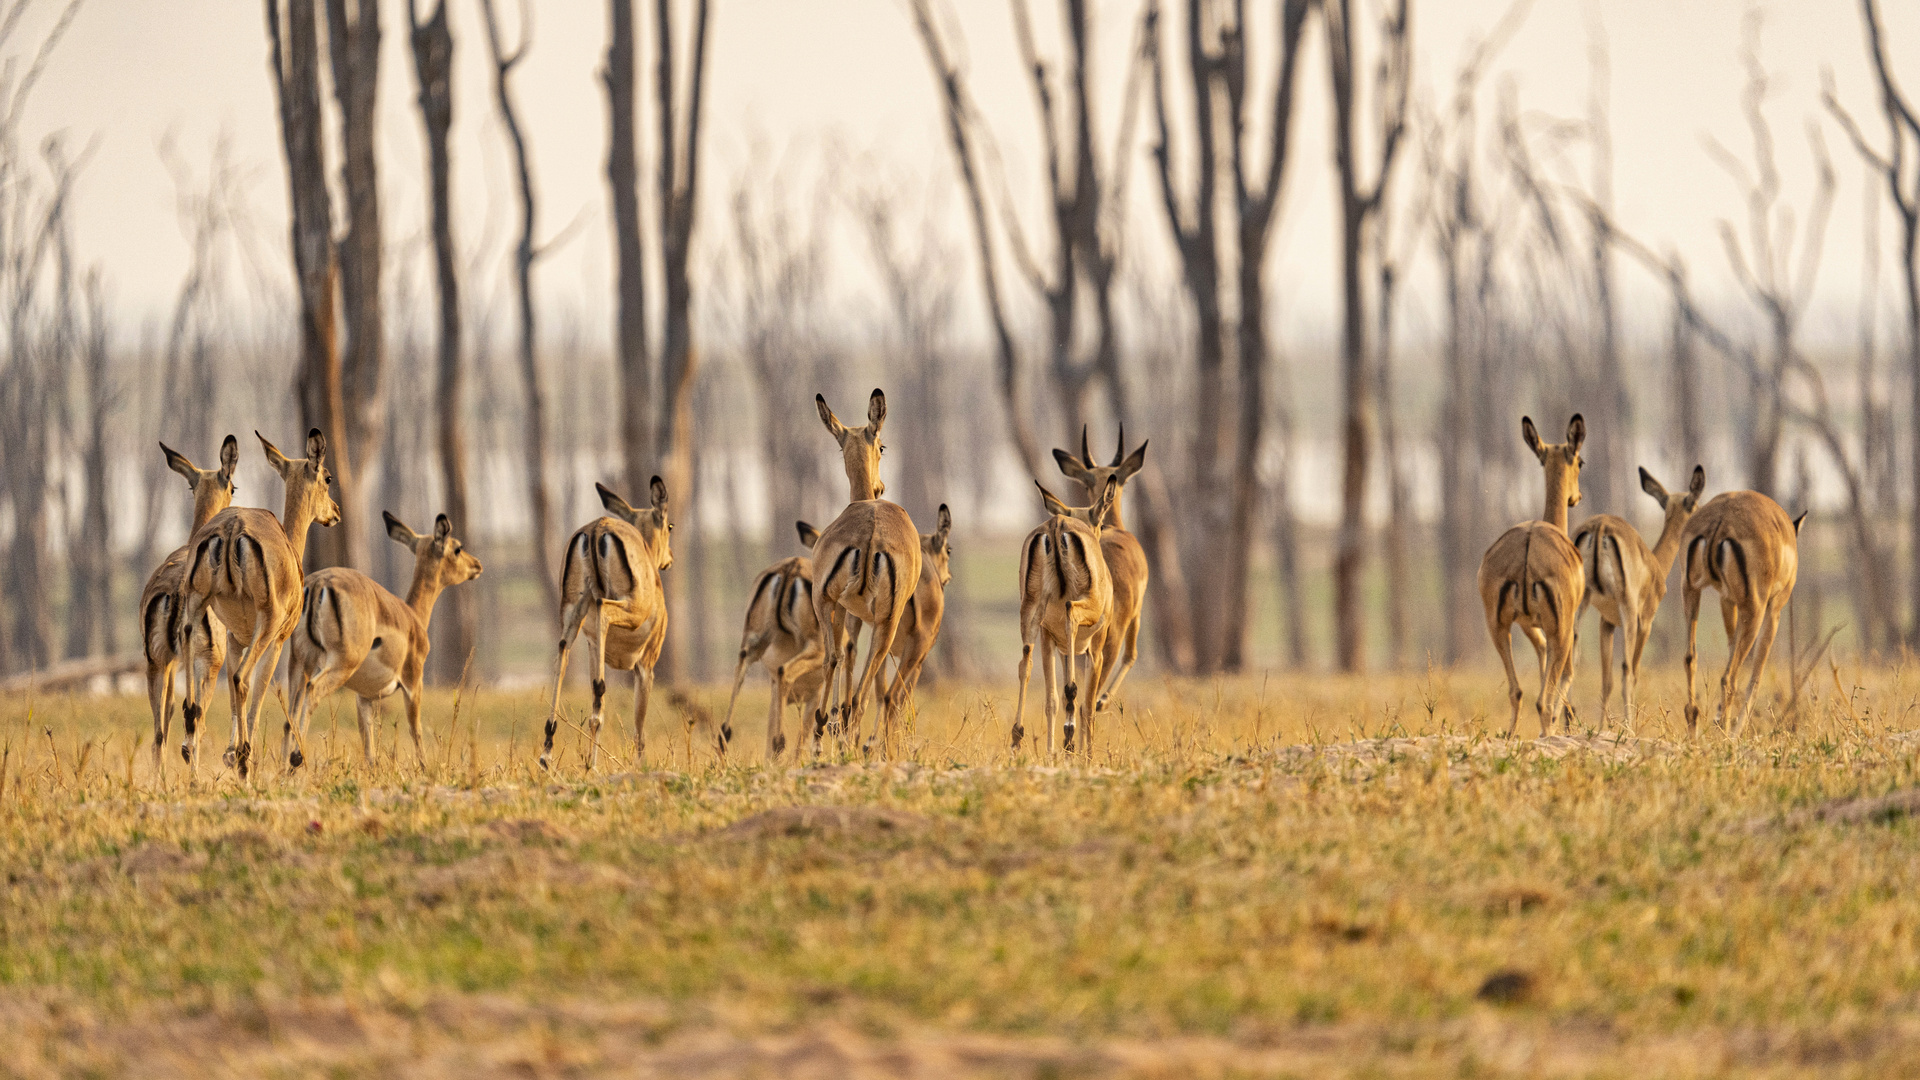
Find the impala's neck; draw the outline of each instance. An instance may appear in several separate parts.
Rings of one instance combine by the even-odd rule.
[[[850,490],[849,502],[856,502],[873,500],[881,497],[881,491],[878,484],[872,478],[858,478],[849,476]]]
[[[285,534],[294,552],[296,566],[304,566],[304,555],[309,530],[316,518],[310,507],[310,500],[299,498],[291,485],[289,485],[281,519]]]
[[[209,520],[227,507],[229,502],[210,498],[204,501],[196,499],[190,532],[198,532]]]
[[[1665,579],[1679,550],[1687,517],[1682,514],[1669,514],[1665,519],[1662,531],[1656,544],[1651,551],[1651,558],[1659,580]]]
[[[422,627],[429,625],[432,613],[438,597],[444,589],[444,575],[437,564],[430,563],[423,559],[417,561],[413,577],[406,600],[407,605],[413,610]]]
[[[1116,493],[1104,527],[1108,528],[1125,530],[1125,526],[1122,515],[1123,489],[1118,489]]]
[[[1567,496],[1567,470],[1556,467],[1549,467],[1546,471],[1546,493],[1545,508],[1541,520],[1558,528],[1564,533],[1568,531],[1569,511]]]

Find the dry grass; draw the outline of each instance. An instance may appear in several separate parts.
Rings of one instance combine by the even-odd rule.
[[[7,702],[0,719],[0,1075],[261,1075],[1062,1076],[1891,1075],[1920,1067],[1920,871],[1914,719],[1920,672],[1823,670],[1796,733],[1765,711],[1748,739],[1684,738],[1676,674],[1651,674],[1638,729],[1506,742],[1499,680],[1480,671],[1371,679],[1282,678],[1132,685],[1089,766],[1007,750],[1011,688],[931,688],[890,764],[842,759],[768,769],[761,761],[763,695],[743,702],[732,759],[722,765],[669,704],[656,704],[647,761],[635,762],[625,721],[608,724],[612,763],[583,775],[574,727],[555,775],[537,771],[538,693],[432,697],[427,770],[388,718],[376,767],[362,767],[347,699],[320,711],[307,769],[245,788],[220,769],[190,787],[171,747],[164,783],[151,775],[144,701],[82,698]],[[691,693],[693,706],[724,709],[723,689]],[[1593,710],[1591,670],[1577,699]]]

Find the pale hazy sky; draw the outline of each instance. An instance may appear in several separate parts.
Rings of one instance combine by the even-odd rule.
[[[214,139],[224,132],[247,173],[252,212],[267,240],[281,242],[287,200],[260,4],[243,0],[90,0],[57,53],[28,113],[30,136],[58,130],[99,143],[78,195],[79,233],[84,256],[104,266],[122,314],[130,319],[164,309],[188,257],[158,142],[171,131],[186,161],[202,172]],[[902,0],[714,0],[703,242],[728,241],[726,194],[750,162],[786,172],[805,196],[828,141],[844,149],[843,176],[874,177],[916,193],[952,172],[931,82]],[[1528,111],[1582,117],[1589,90],[1589,28],[1603,27],[1610,46],[1618,218],[1639,237],[1687,254],[1702,292],[1730,287],[1715,222],[1742,213],[1737,189],[1701,146],[1709,132],[1743,155],[1750,144],[1739,110],[1741,17],[1750,5],[1732,0],[1538,0],[1486,83],[1489,97],[1509,77]],[[544,235],[585,214],[582,233],[543,269],[542,291],[556,305],[575,305],[601,334],[610,300],[604,178],[605,102],[597,74],[605,43],[605,5],[595,0],[539,0],[534,47],[515,84],[535,157]],[[1843,96],[1879,138],[1857,6],[1843,0],[1779,0],[1765,5],[1764,62],[1777,79],[1770,105],[1790,203],[1804,207],[1812,179],[1803,125],[1819,118],[1820,69],[1833,67]],[[1332,217],[1322,45],[1316,34],[1298,122],[1301,133],[1272,273],[1284,327],[1329,333]],[[451,0],[457,51],[456,185],[461,243],[506,242],[511,199],[476,0]],[[958,0],[974,92],[993,121],[1015,194],[1030,204],[1039,192],[1031,96],[1017,73],[1007,5],[999,0]],[[386,0],[380,150],[389,242],[418,236],[425,218],[420,127],[415,112],[404,3]],[[1851,315],[1860,284],[1862,180],[1857,159],[1839,131],[1822,119],[1842,179],[1818,295],[1829,326]],[[1466,43],[1493,25],[1508,0],[1415,0],[1417,91],[1443,97]],[[1110,86],[1121,72],[1138,0],[1098,0],[1103,75]],[[1920,4],[1886,2],[1898,68],[1911,92],[1920,94]],[[1134,176],[1136,252],[1155,261],[1168,258],[1150,172],[1143,157]],[[1257,34],[1272,35],[1267,3],[1253,2]],[[1110,134],[1117,111],[1108,92],[1099,121]],[[1052,35],[1048,0],[1034,0],[1043,31]],[[856,269],[838,287],[857,295],[864,279]],[[959,243],[958,201],[945,199]],[[47,1],[35,18],[44,27],[57,5]],[[1415,183],[1416,156],[1399,182]]]

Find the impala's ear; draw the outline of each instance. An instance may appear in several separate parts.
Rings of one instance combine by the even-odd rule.
[[[169,468],[187,479],[190,488],[194,487],[198,480],[200,471],[191,461],[162,442],[159,444]]]
[[[273,469],[285,477],[292,462],[273,444],[256,430],[256,436],[262,444],[266,460]]]
[[[1103,527],[1119,494],[1120,484],[1117,476],[1109,476],[1091,513],[1091,523],[1097,528]]]
[[[595,487],[604,507],[609,513],[626,520],[630,521],[636,516],[636,511],[624,498],[602,484],[596,481]]]
[[[220,451],[221,473],[225,479],[230,481],[237,468],[239,453],[237,439],[230,433],[225,437]]]
[[[306,452],[308,459],[316,465],[323,463],[327,447],[326,437],[318,428],[312,428],[308,433],[306,443]]]
[[[1117,476],[1123,483],[1139,472],[1143,468],[1148,441],[1143,442],[1134,452],[1119,463],[1120,468]]]
[[[1803,511],[1800,515],[1792,520],[1792,525],[1796,535],[1798,535],[1804,522],[1809,515],[1810,511]]]
[[[942,546],[944,546],[950,534],[952,526],[951,514],[947,505],[943,503],[939,507],[937,513],[937,526],[934,534]]]
[[[667,488],[662,479],[657,475],[652,477],[649,485],[650,501],[651,508],[658,512],[664,512],[668,504],[668,495]]]
[[[1069,516],[1071,509],[1036,480],[1035,483],[1041,494],[1044,508],[1050,515],[1059,516]]]
[[[1582,415],[1577,413],[1571,418],[1567,431],[1567,443],[1572,450],[1577,452],[1584,442],[1586,435],[1586,427]]]
[[[1705,475],[1703,467],[1697,464],[1692,474],[1689,487],[1689,492],[1697,500],[1704,490],[1705,480]]]
[[[394,540],[412,549],[419,538],[411,529],[394,516],[391,512],[383,511],[383,516],[389,536]]]
[[[1081,461],[1070,452],[1056,447],[1052,452],[1060,471],[1069,478],[1078,479],[1085,473],[1085,469]]]
[[[1639,470],[1641,486],[1644,492],[1655,499],[1664,509],[1668,503],[1668,491],[1642,466]]]
[[[436,516],[433,536],[437,540],[443,541],[451,536],[451,520],[446,514],[442,513]]]
[[[1530,417],[1522,416],[1522,433],[1525,444],[1536,457],[1544,460],[1544,446]]]
[[[836,417],[826,402],[823,395],[817,394],[816,399],[817,410],[824,424],[829,432],[837,441],[844,442],[847,429]]]
[[[801,545],[810,550],[818,546],[821,535],[820,531],[805,521],[796,521],[796,528]]]
[[[869,426],[878,432],[884,424],[887,413],[886,397],[881,389],[875,388],[870,396],[868,411]]]

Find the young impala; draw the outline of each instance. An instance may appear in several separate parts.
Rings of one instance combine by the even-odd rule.
[[[593,644],[593,707],[588,724],[589,745],[585,761],[588,770],[596,766],[607,666],[634,671],[636,692],[634,714],[636,761],[644,757],[644,725],[655,666],[664,643],[668,618],[661,573],[672,565],[666,486],[657,475],[650,480],[650,509],[640,511],[603,485],[595,485],[608,514],[578,529],[568,541],[561,581],[562,614],[553,699],[540,760],[543,769],[551,765],[553,739],[558,725],[558,703],[570,649],[577,635],[584,632]]]
[[[911,700],[926,659],[937,641],[944,615],[946,587],[951,580],[949,540],[952,522],[947,504],[938,507],[936,531],[920,537],[922,553],[920,577],[895,637],[890,654],[896,662],[895,673],[884,697],[886,738],[891,739],[897,720]]]
[[[451,532],[451,522],[445,514],[438,515],[432,535],[417,534],[389,513],[383,514],[389,536],[412,551],[416,561],[411,585],[405,602],[368,576],[349,567],[319,569],[305,578],[302,630],[293,637],[287,680],[294,691],[281,751],[290,770],[303,765],[305,733],[315,704],[343,687],[356,693],[358,724],[366,763],[373,762],[372,725],[374,702],[398,691],[403,695],[417,762],[425,767],[420,711],[425,662],[431,646],[428,628],[438,595],[446,588],[480,576],[482,565]]]
[[[731,718],[749,666],[759,662],[771,676],[773,694],[767,729],[767,757],[772,760],[784,752],[787,741],[783,729],[786,706],[793,701],[812,702],[824,680],[824,654],[820,647],[817,621],[812,598],[812,559],[803,555],[780,560],[762,572],[756,580],[745,621],[732,690],[720,732],[719,749],[723,754],[732,737]],[[810,551],[819,541],[820,532],[804,521],[795,523],[801,544]]]
[[[186,679],[197,684],[196,698],[205,700],[226,656],[226,628],[210,610],[204,611],[197,625],[191,628],[189,647],[184,654],[176,649],[180,609],[177,595],[184,577],[189,547],[176,548],[152,573],[140,597],[139,606],[148,690],[154,725],[153,755],[156,778],[162,770],[162,749],[169,732],[174,705],[174,672],[179,659],[187,659]],[[193,497],[192,534],[230,505],[234,493],[233,476],[238,460],[238,443],[230,434],[221,445],[219,470],[200,470],[189,459],[161,443],[169,468],[185,477]],[[238,684],[234,685],[234,709],[238,709]]]

